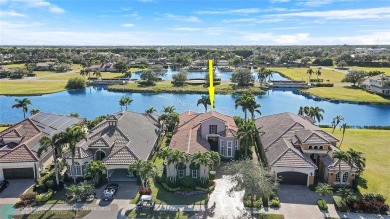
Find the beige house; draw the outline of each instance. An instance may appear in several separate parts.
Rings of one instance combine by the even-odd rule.
[[[367,91],[383,95],[388,96],[390,96],[390,76],[389,76],[382,74],[383,75],[378,75],[370,77],[369,77],[362,82],[362,85],[363,89],[367,90]]]
[[[65,129],[74,125],[82,125],[85,121],[85,119],[71,117],[67,116],[41,112],[30,117],[16,124],[1,132],[0,133],[0,180],[9,179],[35,179],[39,178],[39,171],[44,167],[50,164],[53,160],[51,147],[39,157],[37,156],[37,152],[40,146],[39,140],[44,136],[52,137],[55,134],[64,131]]]
[[[299,184],[308,186],[314,184],[315,181],[324,181],[332,185],[352,185],[352,182],[358,170],[355,166],[350,166],[343,161],[340,163],[341,169],[339,173],[339,160],[332,158],[333,152],[340,150],[335,146],[339,140],[329,133],[323,131],[309,120],[300,116],[290,113],[282,113],[273,115],[261,117],[255,121],[256,126],[262,131],[259,135],[259,142],[262,148],[262,154],[268,166],[276,175],[281,183],[290,184]]]

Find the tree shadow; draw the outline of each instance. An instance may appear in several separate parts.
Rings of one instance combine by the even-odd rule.
[[[355,180],[357,180],[357,185],[361,187],[362,188],[367,189],[368,188],[367,184],[367,180],[361,177],[359,177]]]

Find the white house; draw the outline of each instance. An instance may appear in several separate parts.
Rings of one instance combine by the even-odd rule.
[[[362,82],[362,86],[365,90],[379,94],[387,96],[390,96],[390,76],[384,75],[386,74],[380,74],[382,75],[378,75],[370,77],[369,77]]]

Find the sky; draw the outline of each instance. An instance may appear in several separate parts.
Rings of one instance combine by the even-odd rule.
[[[111,46],[144,45],[341,45],[345,44],[352,45],[390,44],[390,0],[384,0],[104,0],[0,0],[0,45],[107,45]]]

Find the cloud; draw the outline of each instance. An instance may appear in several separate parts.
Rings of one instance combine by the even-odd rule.
[[[268,0],[272,3],[283,3],[290,2],[290,0]]]
[[[344,20],[351,19],[355,20],[368,19],[373,19],[390,18],[390,7],[380,7],[378,8],[356,9],[333,10],[325,11],[319,11],[303,12],[291,13],[279,14],[267,15],[264,17],[275,17],[279,18],[292,17],[319,18],[322,18],[328,20]]]
[[[182,31],[188,31],[192,32],[202,30],[200,28],[196,28],[184,27],[176,27],[178,28],[174,28],[171,30]]]
[[[125,23],[120,26],[125,27],[127,27],[125,28],[136,26],[132,23]]]
[[[182,16],[170,14],[164,14],[165,18],[179,21],[192,22],[199,22],[201,21],[198,17],[194,16]]]
[[[224,23],[250,23],[254,24],[269,23],[274,23],[284,21],[284,19],[278,18],[265,19],[263,18],[258,17],[256,18],[250,18],[232,19],[226,19],[221,21]]]
[[[210,10],[202,10],[194,12],[197,14],[202,14],[217,15],[234,14],[240,15],[241,14],[253,14],[261,12],[261,9],[257,8],[244,8],[240,9],[228,9]]]
[[[7,2],[18,3],[20,7],[29,7],[40,8],[44,8],[48,10],[49,12],[57,14],[61,14],[65,12],[65,10],[56,5],[49,2],[45,0],[1,0],[1,2]]]
[[[65,10],[57,6],[50,6],[49,8],[49,12],[53,13],[60,14],[65,12]]]
[[[143,18],[137,13],[139,12],[135,12],[131,13],[122,15],[125,17],[131,17],[135,19],[138,19],[136,20]]]
[[[336,2],[344,1],[348,1],[346,0],[302,0],[298,2],[297,1],[297,5],[301,5],[311,7],[317,7],[322,6]]]
[[[0,17],[28,17],[24,14],[23,14],[13,11],[0,11]]]

